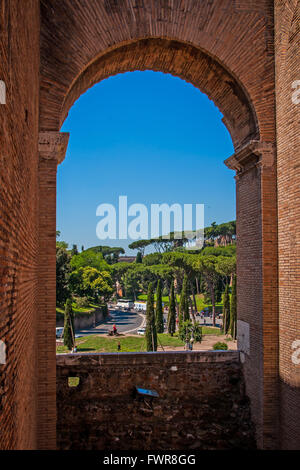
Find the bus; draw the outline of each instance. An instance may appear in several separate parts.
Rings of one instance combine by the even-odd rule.
[[[120,299],[117,304],[117,308],[119,308],[125,310],[129,310],[133,308],[134,306],[134,302],[132,300],[124,299]]]

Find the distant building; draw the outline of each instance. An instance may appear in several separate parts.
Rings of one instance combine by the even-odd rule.
[[[118,262],[121,263],[131,263],[135,262],[136,258],[137,257],[131,256],[120,256]]]

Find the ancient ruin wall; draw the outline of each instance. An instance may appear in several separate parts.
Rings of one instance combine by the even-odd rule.
[[[272,0],[181,0],[154,2],[95,0],[75,3],[71,0],[41,0],[41,50],[40,131],[57,133],[73,102],[93,84],[116,73],[135,70],[158,70],[176,75],[200,88],[219,106],[232,137],[236,151],[240,151],[238,165],[231,166],[239,172],[238,193],[238,254],[239,276],[238,286],[239,316],[249,334],[247,339],[250,346],[245,348],[245,375],[260,447],[273,448],[278,445],[278,355],[277,211],[275,139],[274,4]],[[47,381],[51,390],[51,397],[45,390],[45,402],[54,417],[54,361],[50,360]],[[54,271],[50,268],[47,279],[47,292],[41,292],[41,298],[52,304],[54,296],[48,285],[55,286]],[[43,184],[49,195],[55,191],[54,170],[50,169],[51,181],[48,188],[46,178]],[[43,444],[48,444],[47,434],[54,421],[45,420]],[[252,146],[252,139],[260,139],[260,144]],[[45,246],[54,244],[48,237]],[[50,202],[54,212],[53,193]],[[54,214],[48,226],[53,226]],[[251,250],[251,257],[243,256]],[[48,330],[53,328],[49,319]]]
[[[280,346],[279,367],[280,391],[280,426],[281,446],[285,449],[300,449],[300,365],[292,361],[293,344],[300,339],[300,243],[299,225],[300,217],[300,107],[300,94],[292,96],[300,87],[300,0],[275,0],[276,61],[277,157],[278,192],[279,269],[279,342]]]
[[[183,352],[181,353],[142,353],[71,355],[57,356],[57,409],[58,423],[57,432],[59,449],[127,450],[212,449],[255,448],[254,431],[251,424],[249,402],[245,394],[244,381],[238,352]],[[152,404],[134,396],[134,390],[136,386],[157,391],[160,397],[153,400]],[[70,388],[68,384],[68,377],[78,377],[80,381],[78,387]]]
[[[38,112],[39,66],[39,0],[26,0],[26,9],[20,0],[1,0],[0,7],[0,78],[6,84],[6,104],[0,104],[0,340],[6,344],[6,365],[0,365],[0,449],[25,449],[36,448],[36,404],[37,400],[36,381],[36,350],[35,339],[37,328],[37,311],[36,307],[37,287],[37,248],[38,244],[37,225]]]

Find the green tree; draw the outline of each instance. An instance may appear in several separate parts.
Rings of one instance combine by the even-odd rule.
[[[138,251],[136,258],[136,262],[137,264],[141,264],[143,261],[143,257],[141,251]]]
[[[172,336],[173,336],[176,330],[176,303],[174,286],[174,282],[172,282],[171,288],[169,305],[168,322],[168,333]]]
[[[187,291],[189,287],[191,290],[193,300],[192,309],[192,314],[195,322],[195,313],[197,310],[197,304],[195,294],[195,289],[196,279],[199,274],[194,262],[195,257],[196,256],[185,252],[173,252],[171,253],[164,253],[163,257],[163,261],[176,269],[176,268],[187,276]],[[190,304],[190,297],[187,293],[188,304]]]
[[[104,259],[108,264],[113,265],[119,262],[119,258],[121,254],[125,254],[125,250],[121,247],[100,246],[94,246],[96,247],[92,247],[85,251],[89,252],[91,251],[97,254],[101,253]]]
[[[236,256],[236,246],[235,244],[233,245],[229,245],[225,247],[221,246],[216,247],[212,246],[208,246],[204,248],[201,252],[201,255],[206,256],[208,255],[218,257],[222,256],[223,257],[231,257]]]
[[[180,325],[182,322],[189,321],[190,319],[189,310],[189,306],[188,285],[188,279],[186,275],[185,274],[181,293],[180,300],[180,316],[179,321]]]
[[[70,255],[64,247],[57,247],[56,250],[56,301],[58,305],[64,305],[67,299],[70,295],[69,284],[69,278],[71,269],[70,266]]]
[[[68,299],[65,305],[64,324],[64,345],[71,351],[74,346],[74,322],[72,304],[72,300]]]
[[[152,244],[151,240],[137,240],[129,245],[129,249],[133,250],[137,250],[141,252],[143,258],[146,247],[147,247]]]
[[[227,334],[229,330],[230,322],[230,299],[229,290],[229,286],[227,283],[223,297],[223,330],[224,334]]]
[[[56,248],[62,248],[66,250],[68,250],[68,243],[67,243],[64,241],[57,241],[56,244]]]
[[[83,276],[84,268],[78,268],[80,269],[71,272],[69,279],[69,285],[71,292],[75,295],[79,297],[83,297],[86,296],[85,285],[84,287],[83,280]]]
[[[110,267],[103,257],[102,253],[96,253],[90,249],[72,257],[71,264],[72,270],[77,270],[80,268],[91,267],[96,269],[101,272],[102,271],[110,271]]]
[[[156,327],[157,333],[164,333],[164,320],[162,302],[162,291],[161,282],[162,281],[158,280],[156,294],[156,313],[155,311],[156,317]]]
[[[155,280],[156,280],[160,279],[162,283],[167,289],[167,293],[170,293],[169,292],[173,278],[174,273],[174,269],[164,264],[159,264],[157,265],[152,265],[148,267],[149,272],[154,276]]]
[[[232,257],[224,256],[219,256],[217,260],[216,266],[216,270],[219,274],[227,279],[227,283],[229,278],[233,279],[233,275],[236,273],[236,257],[234,254]]]
[[[97,302],[105,302],[109,301],[113,294],[113,283],[110,272],[106,271],[103,271],[99,273],[99,275],[92,281],[91,286],[92,288],[94,293],[94,297]]]
[[[139,264],[133,264],[131,268],[126,271],[122,279],[122,283],[124,287],[126,297],[131,298],[133,297],[135,301],[136,300],[138,295],[141,290],[142,275],[143,265]]]
[[[118,263],[113,265],[111,269],[112,271],[112,277],[116,293],[120,290],[125,291],[125,279],[126,273],[130,270],[134,268],[135,264],[133,263],[125,263],[121,262],[123,263]]]
[[[155,321],[154,304],[154,300],[153,287],[152,283],[149,283],[147,299],[146,323],[146,330],[145,334],[147,351],[157,351],[157,333]]]
[[[92,267],[84,267],[72,272],[69,279],[69,283],[71,291],[76,295],[80,297],[89,297],[98,302],[104,301],[105,302],[109,300],[113,293],[113,281],[110,272],[106,271],[99,271]]]
[[[71,251],[71,255],[72,257],[77,255],[79,254],[78,250],[77,245],[74,244]]]
[[[237,279],[236,274],[233,279],[232,290],[231,300],[230,311],[230,333],[234,341],[237,337]]]
[[[207,286],[207,289],[211,299],[212,305],[213,326],[217,325],[216,324],[216,303],[215,290],[220,277],[219,273],[216,272],[217,257],[212,255],[200,256],[202,255],[196,257],[195,264],[196,264],[204,279]]]
[[[143,258],[143,264],[149,266],[157,265],[161,264],[163,255],[159,253],[151,253]]]
[[[184,343],[188,343],[192,340],[195,342],[201,342],[202,340],[202,328],[198,322],[194,323],[194,324],[189,320],[184,322],[183,322],[179,329],[179,337]]]

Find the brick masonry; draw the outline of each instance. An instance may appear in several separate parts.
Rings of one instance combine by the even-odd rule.
[[[21,8],[19,0],[1,0],[0,5],[0,79],[6,83],[6,105],[0,105],[0,339],[6,343],[7,365],[0,365],[0,449],[8,449],[21,448],[25,449],[36,448],[37,363],[36,335],[37,330],[38,240],[37,224],[38,204],[38,150],[39,68],[39,2],[35,0],[26,0],[26,8]]]
[[[62,356],[57,356],[57,384],[58,448],[63,450],[76,449],[101,450],[105,449],[118,450],[132,450],[143,449],[147,450],[228,449],[255,449],[254,429],[251,422],[249,401],[245,394],[245,386],[238,352],[213,352],[185,353],[146,354],[117,354]],[[157,391],[160,396],[151,402],[134,396],[135,386]],[[80,381],[77,388],[68,387],[68,377],[78,377]]]
[[[291,87],[295,81],[300,80],[300,0],[295,0],[275,2],[276,60],[277,147],[278,163],[277,167],[278,177],[278,206],[279,264],[279,338],[280,345],[279,366],[280,392],[281,401],[280,412],[280,430],[283,448],[300,449],[300,365],[294,364],[291,359],[293,342],[300,339],[300,235],[299,227],[300,213],[300,105],[292,102],[292,93],[296,90]]]
[[[156,2],[97,0],[74,2],[70,0],[27,0],[26,4],[17,0],[2,0],[0,4],[0,79],[7,84],[7,105],[0,105],[0,338],[7,346],[7,365],[0,365],[0,409],[1,431],[0,448],[54,448],[56,415],[55,388],[56,367],[54,329],[55,321],[55,234],[56,166],[62,159],[60,142],[66,142],[59,130],[72,104],[87,88],[110,75],[126,71],[152,69],[174,74],[200,88],[219,106],[234,143],[236,154],[228,163],[237,173],[238,279],[238,315],[249,334],[249,347],[243,356],[246,388],[251,401],[253,419],[256,425],[258,446],[265,448],[300,448],[299,366],[291,362],[291,345],[300,335],[299,314],[299,154],[299,106],[291,103],[292,82],[299,79],[299,0],[160,0]],[[46,135],[58,143],[55,156],[51,148],[45,153],[38,143],[44,144]]]

